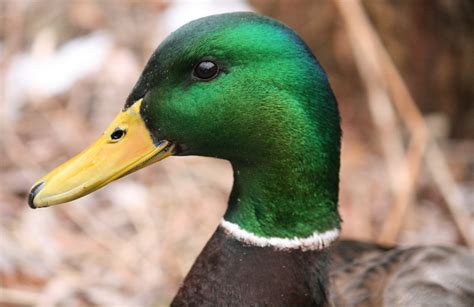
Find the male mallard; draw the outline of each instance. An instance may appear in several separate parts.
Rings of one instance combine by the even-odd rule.
[[[338,193],[341,131],[337,104],[325,73],[304,42],[289,28],[274,20],[249,13],[233,13],[202,18],[187,24],[168,37],[153,54],[120,113],[96,143],[37,182],[31,190],[28,204],[33,208],[46,207],[79,198],[125,175],[170,156],[199,155],[230,160],[234,171],[234,183],[223,220],[195,263],[174,300],[173,305],[308,305],[327,306],[331,300],[336,305],[376,305],[425,306],[442,305],[471,306],[474,301],[474,273],[474,256],[463,248],[386,248],[372,244],[350,241],[335,243],[339,235]]]

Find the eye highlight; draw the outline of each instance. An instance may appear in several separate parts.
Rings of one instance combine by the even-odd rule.
[[[213,61],[205,60],[206,61],[202,61],[195,66],[194,71],[194,76],[199,79],[204,81],[208,81],[213,79],[217,76],[219,72],[219,68],[217,64]]]

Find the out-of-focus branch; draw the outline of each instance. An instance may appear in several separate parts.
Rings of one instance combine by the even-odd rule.
[[[380,241],[387,243],[395,243],[404,217],[413,196],[413,186],[418,172],[423,150],[420,141],[424,141],[422,137],[413,138],[407,156],[404,157],[403,141],[388,89],[389,83],[385,76],[384,68],[382,64],[383,60],[380,51],[381,45],[362,8],[358,1],[335,1],[346,23],[348,33],[352,46],[357,66],[367,90],[370,111],[377,128],[385,157],[392,184],[392,190],[395,200],[380,236]]]
[[[415,183],[427,144],[431,143],[426,159],[435,180],[463,237],[470,246],[474,246],[473,231],[463,205],[459,190],[451,175],[445,159],[434,140],[430,140],[425,121],[400,74],[371,24],[359,0],[351,0],[347,1],[335,0],[335,3],[345,22],[357,65],[367,90],[371,114],[378,129],[392,183],[395,200],[384,225],[378,241],[384,243],[395,243],[402,225],[404,217],[413,198]],[[391,103],[395,107],[401,119],[410,132],[411,137],[406,156],[403,159],[403,142],[401,134],[396,126],[396,118]]]
[[[335,1],[339,6],[340,11],[347,23],[347,27],[350,41],[353,48],[352,50],[361,76],[367,91],[369,109],[374,122],[380,135],[380,140],[384,156],[386,160],[391,186],[391,190],[394,194],[398,194],[399,188],[399,180],[398,176],[399,166],[403,159],[404,151],[401,134],[399,129],[395,112],[386,89],[387,85],[383,76],[383,72],[379,63],[375,41],[372,40],[370,31],[364,25],[362,21],[355,19],[360,17],[361,13],[354,12],[354,3],[341,2]]]
[[[432,141],[427,152],[426,157],[427,165],[432,175],[433,180],[440,190],[457,225],[464,239],[471,248],[474,247],[474,223],[472,214],[468,211],[462,194],[458,186],[455,182],[447,163],[446,159],[438,145],[435,141]]]
[[[41,298],[39,293],[22,290],[6,288],[0,288],[0,305],[4,304],[9,305],[35,306]]]

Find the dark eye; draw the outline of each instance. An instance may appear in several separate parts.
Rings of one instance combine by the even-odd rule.
[[[198,78],[202,80],[210,80],[214,78],[218,75],[219,71],[219,68],[217,64],[211,61],[203,61],[194,67],[194,75]]]
[[[123,137],[126,133],[126,129],[116,128],[112,133],[110,136],[111,140],[113,141],[117,141]]]

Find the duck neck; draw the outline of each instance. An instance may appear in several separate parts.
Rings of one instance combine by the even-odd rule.
[[[321,143],[311,138],[304,140],[300,139],[299,144],[314,144],[308,148],[303,148],[297,145],[291,147],[293,151],[286,154],[284,149],[273,148],[266,159],[262,159],[258,163],[248,164],[232,163],[234,174],[234,182],[228,205],[222,225],[242,241],[264,246],[274,245],[270,242],[280,242],[280,248],[293,248],[320,249],[328,245],[337,238],[339,233],[340,219],[337,208],[338,197],[339,149],[339,143],[335,144],[333,151],[328,148],[321,148]]]

